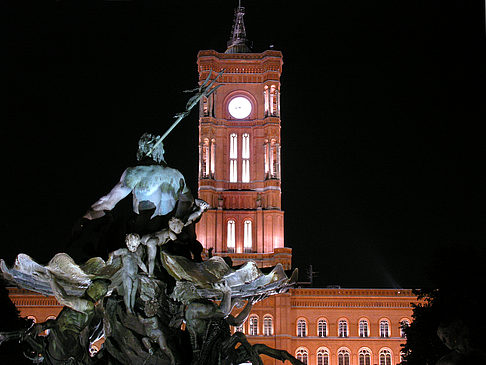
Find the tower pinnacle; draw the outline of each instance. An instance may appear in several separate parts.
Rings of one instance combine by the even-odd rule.
[[[227,43],[227,49],[224,53],[251,53],[250,43],[246,37],[246,32],[243,18],[245,13],[245,8],[241,6],[241,0],[238,1],[238,6],[235,10],[235,16],[230,39]]]

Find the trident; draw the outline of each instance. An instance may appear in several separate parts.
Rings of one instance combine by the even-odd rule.
[[[196,105],[203,96],[207,97],[217,90],[222,85],[218,85],[212,88],[213,85],[216,81],[223,73],[226,70],[222,69],[217,75],[212,82],[208,85],[212,73],[211,69],[205,81],[198,87],[194,89],[182,91],[188,93],[196,91],[196,94],[191,97],[186,104],[186,110],[182,112],[175,115],[176,120],[161,137],[160,137],[147,154],[149,157],[155,149],[167,136],[179,123],[181,120],[189,114],[191,109]]]

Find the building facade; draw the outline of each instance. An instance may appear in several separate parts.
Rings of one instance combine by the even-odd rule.
[[[285,269],[290,269],[292,250],[284,246],[284,213],[281,208],[281,145],[280,80],[283,62],[281,52],[273,49],[254,54],[249,47],[243,20],[244,8],[238,7],[235,12],[235,21],[227,50],[223,54],[213,50],[199,51],[197,61],[200,83],[211,73],[212,78],[224,68],[225,73],[216,81],[220,87],[209,98],[201,99],[199,122],[199,197],[212,205],[196,226],[197,237],[209,254],[231,257],[235,266],[252,259],[261,267],[269,267],[281,263]],[[394,365],[400,363],[400,345],[406,342],[400,326],[412,321],[412,304],[418,302],[411,290],[386,289],[298,288],[257,303],[246,322],[232,331],[243,331],[251,343],[262,343],[274,348],[284,349],[308,365]],[[62,308],[53,297],[47,297],[20,289],[10,288],[10,297],[23,316],[42,322],[57,315]],[[263,355],[264,365],[282,363]]]

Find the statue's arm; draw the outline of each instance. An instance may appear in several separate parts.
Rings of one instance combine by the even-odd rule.
[[[141,270],[147,274],[149,273],[147,267],[143,261],[141,257],[141,252],[140,247],[135,254],[134,254],[136,258],[137,264]]]
[[[248,300],[246,305],[242,311],[236,316],[230,315],[227,318],[227,322],[229,325],[237,327],[238,326],[245,322],[249,315],[253,306],[253,302],[250,298],[250,300]]]
[[[215,288],[221,291],[223,295],[223,297],[220,303],[219,308],[219,309],[223,314],[225,318],[230,314],[232,308],[231,297],[231,289],[225,281],[224,282],[215,284]]]
[[[132,190],[125,183],[126,170],[122,175],[119,182],[116,184],[108,194],[102,197],[92,205],[90,209],[83,217],[92,220],[104,216],[104,210],[112,210],[118,202],[127,196]]]

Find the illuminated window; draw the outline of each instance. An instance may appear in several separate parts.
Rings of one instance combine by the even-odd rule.
[[[251,315],[249,319],[249,335],[255,336],[258,335],[258,317],[254,315]]]
[[[248,253],[252,252],[252,221],[250,220],[245,220],[244,223],[244,252]]]
[[[350,365],[350,355],[349,351],[345,349],[342,349],[338,351],[338,365]]]
[[[369,330],[368,321],[363,319],[359,321],[359,337],[369,337]]]
[[[250,134],[246,133],[242,135],[242,182],[249,182],[250,180],[250,140],[249,135]]]
[[[359,354],[359,365],[371,365],[371,352],[367,349],[360,349]]]
[[[317,365],[329,365],[329,352],[327,349],[321,348],[317,350]]]
[[[295,357],[299,360],[305,364],[308,364],[308,350],[305,348],[298,348],[296,352],[296,356]]]
[[[392,365],[392,358],[390,350],[384,349],[380,351],[380,356],[379,354],[380,360],[379,365]]]
[[[297,336],[300,337],[306,337],[307,335],[307,325],[306,320],[302,319],[299,319],[297,322]]]
[[[410,321],[406,319],[400,322],[400,335],[402,338],[406,338],[406,327],[407,329],[410,325]]]
[[[234,133],[230,135],[230,182],[237,182],[238,177],[237,170],[237,160],[238,154],[237,149],[237,135]]]
[[[389,324],[388,320],[381,320],[380,323],[380,337],[381,337],[385,338],[390,337],[389,328]]]
[[[348,337],[348,324],[346,320],[340,320],[338,323],[338,336],[341,337]]]
[[[264,110],[265,116],[268,116],[269,114],[269,91],[268,86],[265,85],[264,88]]]
[[[240,332],[244,333],[244,323],[242,323],[242,324],[236,327],[235,328],[235,332]]]
[[[269,336],[273,335],[273,319],[272,317],[267,315],[267,316],[264,317],[263,322],[263,335],[265,336]]]
[[[327,335],[327,324],[326,320],[322,319],[321,318],[318,322],[317,327],[317,331],[318,337],[326,337]]]
[[[235,252],[235,221],[230,219],[227,223],[227,252],[231,253]]]

